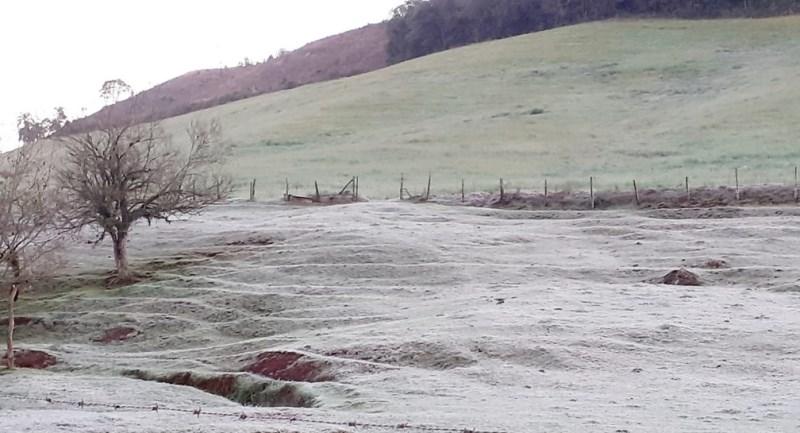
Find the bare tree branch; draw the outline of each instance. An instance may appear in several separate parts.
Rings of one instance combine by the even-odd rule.
[[[40,278],[53,268],[53,255],[61,246],[60,241],[64,233],[58,222],[57,209],[62,205],[58,194],[51,182],[51,172],[44,162],[44,158],[36,158],[30,145],[11,153],[0,156],[0,286],[9,288],[8,303],[7,364],[9,368],[14,368],[14,307],[21,292],[28,289],[36,278]]]

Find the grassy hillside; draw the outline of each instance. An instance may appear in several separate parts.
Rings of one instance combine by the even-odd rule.
[[[61,135],[95,130],[98,124],[110,122],[118,124],[127,121],[143,122],[163,119],[254,96],[332,79],[351,76],[385,67],[388,63],[386,48],[387,41],[386,24],[370,25],[309,43],[298,49],[268,60],[251,65],[194,71],[177,77],[115,104],[110,105],[87,117],[72,121],[61,131]]]
[[[493,189],[502,176],[515,188],[540,189],[545,176],[556,186],[583,188],[592,174],[602,189],[625,188],[634,176],[646,187],[679,185],[688,174],[696,185],[732,183],[733,168],[739,166],[743,183],[791,181],[793,166],[800,162],[800,17],[757,20],[677,21],[616,21],[585,24],[443,52],[364,75],[257,97],[167,120],[164,125],[178,134],[192,117],[219,117],[236,152],[229,166],[239,180],[257,177],[260,198],[279,196],[287,176],[297,192],[310,192],[315,179],[331,189],[353,175],[361,176],[361,192],[372,198],[395,197],[401,171],[410,179],[412,191],[421,189],[429,171],[433,171],[435,192],[456,191],[463,176],[469,190]]]

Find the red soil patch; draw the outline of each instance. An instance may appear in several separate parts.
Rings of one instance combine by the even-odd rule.
[[[300,382],[322,382],[334,380],[333,376],[329,371],[330,365],[328,362],[319,360],[300,354],[292,352],[265,352],[258,356],[256,360],[244,368],[244,371],[256,374],[278,380]]]
[[[273,407],[314,407],[317,399],[312,395],[302,390],[300,386],[292,383],[282,383],[267,379],[256,381],[250,380],[240,381],[242,375],[229,373],[211,376],[185,372],[170,373],[162,376],[150,374],[140,370],[134,370],[123,373],[128,376],[143,380],[191,387],[210,394],[218,395],[246,406]]]
[[[236,384],[237,378],[233,375],[222,375],[211,378],[198,378],[187,372],[174,374],[161,382],[179,385],[190,386],[212,394],[227,397],[233,394],[236,388]]]
[[[14,350],[15,360],[15,364],[18,368],[41,369],[45,369],[58,363],[56,357],[45,352],[34,350]],[[5,362],[7,358],[4,354],[3,361]]]
[[[15,317],[15,326],[25,326],[37,322],[41,319],[22,316],[23,317]],[[3,318],[5,319],[0,319],[0,326],[8,326],[8,318]]]
[[[99,342],[105,344],[109,344],[115,342],[121,342],[126,341],[138,335],[140,333],[137,329],[129,327],[117,327],[108,329],[104,332],[102,336],[96,338],[92,341]]]
[[[662,284],[672,285],[691,286],[698,286],[702,285],[698,276],[695,274],[684,269],[681,269],[670,272],[661,279]]]

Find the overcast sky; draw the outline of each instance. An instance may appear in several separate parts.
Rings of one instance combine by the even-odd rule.
[[[314,40],[388,18],[392,8],[402,0],[145,0],[0,0],[0,151],[17,147],[16,118],[19,113],[31,112],[39,116],[50,117],[53,106],[62,105],[70,118],[80,117],[82,109],[93,112],[102,105],[98,93],[101,84],[107,79],[122,78],[138,92],[192,70],[234,65],[246,56],[254,60],[261,60],[283,48],[293,49]]]

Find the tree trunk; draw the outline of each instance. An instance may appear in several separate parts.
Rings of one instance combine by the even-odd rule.
[[[18,294],[18,287],[16,283],[12,284],[9,292],[8,305],[8,320],[6,365],[8,369],[15,369],[14,345],[15,315],[14,310],[16,301]]]
[[[113,238],[114,248],[114,258],[116,267],[117,279],[121,281],[129,280],[131,277],[128,264],[127,246],[128,234],[126,231],[121,231]]]
[[[8,369],[15,369],[14,348],[14,340],[13,342],[15,327],[15,305],[18,298],[21,273],[22,268],[18,257],[15,253],[11,253],[8,263],[12,270],[14,279],[11,284],[9,292],[8,305],[7,345],[6,362]]]

